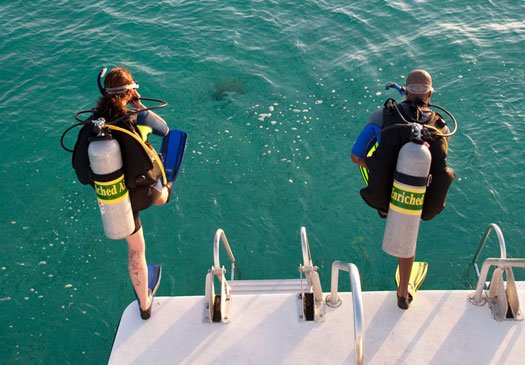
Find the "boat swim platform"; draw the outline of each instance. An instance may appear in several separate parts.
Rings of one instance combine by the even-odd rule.
[[[302,302],[295,293],[232,295],[229,323],[210,323],[203,320],[205,311],[205,296],[156,297],[150,320],[140,319],[137,301],[133,302],[125,309],[115,339],[108,364],[339,364],[356,362],[356,351],[354,343],[354,317],[351,292],[338,292],[342,302],[338,308],[327,307],[321,322],[300,319],[298,307]],[[478,306],[468,301],[473,290],[420,290],[408,310],[402,310],[397,307],[395,292],[378,291],[362,292],[364,351],[364,364],[523,364],[525,357],[525,322],[509,320],[496,321],[488,305]],[[525,303],[525,289],[519,287],[518,294],[521,303]]]

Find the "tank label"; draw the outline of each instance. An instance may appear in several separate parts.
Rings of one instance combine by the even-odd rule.
[[[421,215],[423,207],[424,198],[426,187],[415,187],[399,184],[395,179],[392,190],[389,208],[402,214],[415,215]]]
[[[114,180],[107,182],[103,182],[95,181],[94,183],[96,192],[99,202],[107,204],[113,204],[125,199],[128,193],[124,180],[124,175],[121,175],[120,177]]]

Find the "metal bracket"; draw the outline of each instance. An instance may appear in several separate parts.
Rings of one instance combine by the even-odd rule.
[[[324,322],[326,310],[319,276],[317,272],[318,268],[317,266],[309,265],[308,266],[300,265],[299,269],[301,281],[303,280],[303,275],[305,273],[307,285],[297,297],[300,301],[300,306],[298,303],[298,316],[300,320],[305,321]]]
[[[229,323],[231,316],[231,289],[225,277],[226,270],[224,268],[216,269],[213,265],[206,276],[205,297],[203,316],[203,322],[208,323],[216,322],[225,323]],[[221,288],[220,291],[220,295],[215,295],[214,280],[216,276],[219,279]]]
[[[515,320],[519,321],[523,320],[523,316],[521,312],[513,272],[511,267],[499,267],[494,270],[489,290],[486,293],[486,299],[488,303],[495,320],[499,321],[510,320]],[[506,277],[507,281],[503,282],[503,276],[504,272]]]

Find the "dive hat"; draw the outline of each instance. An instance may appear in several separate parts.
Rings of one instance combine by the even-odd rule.
[[[134,89],[138,89],[139,87],[139,85],[134,82],[131,84],[125,85],[117,87],[111,88],[105,88],[105,90],[106,94],[111,95],[119,94],[124,92],[128,90]]]

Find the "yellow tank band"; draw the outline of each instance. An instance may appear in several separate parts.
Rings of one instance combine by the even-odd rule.
[[[125,184],[124,179],[124,175],[121,176],[113,180],[108,182],[104,182],[94,181],[94,186],[97,196],[99,202],[102,203],[113,204],[123,200],[128,196],[128,191]]]
[[[393,187],[390,200],[389,208],[400,213],[411,215],[421,215],[423,207],[425,193],[426,191],[426,187],[420,188],[416,188],[409,186],[400,184],[396,181],[394,181]]]

